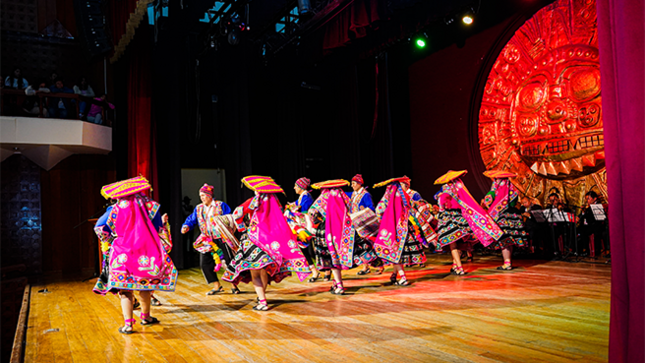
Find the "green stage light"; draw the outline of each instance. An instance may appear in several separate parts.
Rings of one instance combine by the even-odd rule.
[[[418,48],[424,48],[426,45],[426,41],[423,39],[420,38],[416,40],[416,44]]]

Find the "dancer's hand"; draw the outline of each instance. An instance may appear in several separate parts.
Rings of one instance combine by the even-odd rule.
[[[181,232],[182,234],[186,234],[189,230],[190,229],[186,226],[182,226]]]

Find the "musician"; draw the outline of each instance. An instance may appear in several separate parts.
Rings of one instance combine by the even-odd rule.
[[[563,252],[565,241],[570,246],[572,241],[568,237],[573,236],[572,229],[573,224],[568,222],[556,222],[550,224],[553,233],[552,236],[553,238],[552,243],[553,249],[556,255]],[[552,192],[548,198],[550,204],[546,207],[545,216],[547,219],[551,216],[553,209],[557,209],[557,211],[564,213],[573,213],[572,209],[567,205],[563,203],[558,192]],[[559,240],[562,239],[562,245],[557,247],[555,242]]]
[[[602,240],[605,235],[607,219],[603,220],[597,220],[591,207],[592,204],[600,204],[599,198],[596,192],[591,191],[585,194],[585,204],[579,216],[579,220],[581,224],[579,228],[579,232],[580,240],[582,243],[583,248],[589,246],[589,239],[592,234],[594,237],[594,253],[592,257],[597,257],[601,255],[602,247]],[[603,205],[603,210],[606,216],[606,206]],[[609,248],[608,242],[605,248],[608,252]]]
[[[557,208],[559,210],[565,212],[572,213],[572,209],[567,205],[562,202],[560,197],[559,194],[554,192],[549,195],[549,205],[547,205],[547,209]]]
[[[524,224],[525,229],[529,235],[529,239],[531,240],[534,247],[538,247],[541,252],[544,256],[551,256],[553,252],[548,243],[545,243],[543,232],[531,211],[540,210],[543,208],[539,205],[533,203],[532,199],[525,196],[522,198],[520,211]]]
[[[351,185],[353,192],[347,193],[351,201],[350,209],[349,213],[352,214],[368,208],[375,212],[375,207],[370,193],[369,193],[364,185],[364,180],[361,174],[357,174],[352,178]],[[370,265],[366,263],[367,264],[362,264],[362,269],[356,275],[364,275],[371,272]],[[377,268],[376,274],[381,274],[383,271],[383,266]],[[355,235],[356,241],[362,240],[359,235]]]

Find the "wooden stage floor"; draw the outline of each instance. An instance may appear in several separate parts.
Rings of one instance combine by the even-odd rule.
[[[496,271],[501,259],[493,257],[475,257],[475,262],[463,265],[470,274],[463,277],[449,275],[448,255],[431,255],[424,269],[412,269],[407,273],[412,285],[403,288],[389,284],[389,268],[384,275],[356,276],[356,269],[345,273],[347,296],[330,295],[328,282],[301,283],[293,276],[268,290],[268,298],[271,310],[264,312],[252,311],[255,298],[251,285],[242,285],[243,294],[206,296],[207,287],[199,269],[181,270],[176,293],[157,293],[164,306],[153,308],[153,315],[161,320],[161,324],[143,328],[137,321],[136,333],[128,336],[116,332],[123,323],[118,299],[114,296],[102,297],[91,292],[94,281],[59,282],[32,286],[25,362],[376,362],[607,362],[610,283],[610,265],[516,260],[517,269],[509,272]],[[46,287],[51,293],[36,293]]]

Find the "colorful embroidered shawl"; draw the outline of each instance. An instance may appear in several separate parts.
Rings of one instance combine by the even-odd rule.
[[[367,192],[366,188],[364,187],[357,192],[352,193],[350,214],[351,213],[359,212],[360,208],[360,204],[364,196]]]
[[[199,226],[199,232],[201,232],[193,244],[193,246],[198,252],[205,253],[212,252],[211,245],[213,238],[220,238],[219,234],[212,229],[213,218],[210,219],[206,212],[206,207],[203,203],[194,208],[197,215],[197,223]],[[211,202],[213,210],[211,217],[222,215],[222,202],[215,200]]]
[[[428,246],[430,244],[436,245],[438,236],[436,232],[432,227],[430,222],[434,219],[432,212],[432,206],[425,200],[421,199],[415,204],[413,204],[414,216],[411,220],[416,232],[417,228],[422,232],[417,232],[417,235],[422,235],[421,241],[424,246]]]
[[[286,207],[284,214],[288,224],[295,235],[297,235],[299,245],[303,248],[307,248],[309,244],[309,241],[313,234],[307,230],[306,225],[307,223],[305,214],[295,211],[293,211]]]
[[[195,207],[200,234],[193,244],[194,249],[201,253],[207,254],[210,253],[215,261],[215,266],[214,271],[219,271],[222,265],[221,261],[224,253],[219,249],[213,240],[221,237],[218,235],[213,235],[213,220],[208,217],[206,210],[207,206],[202,203]],[[211,217],[221,215],[222,213],[222,201],[213,201],[211,202],[213,210]]]
[[[442,191],[450,195],[459,205],[461,209],[463,218],[465,218],[473,232],[474,236],[485,246],[489,245],[500,238],[503,232],[488,213],[476,202],[459,178],[457,178],[452,181],[442,186]]]
[[[505,211],[510,206],[514,205],[518,198],[518,192],[512,184],[509,179],[503,178],[505,179],[494,179],[490,192],[485,196],[484,203],[488,208],[488,213],[496,222],[499,218],[501,213]]]
[[[216,239],[220,239],[228,245],[235,253],[239,249],[240,243],[234,235],[234,232],[236,228],[236,223],[232,214],[225,215],[214,215],[210,217],[209,232],[211,236]]]
[[[410,215],[411,204],[408,196],[403,190],[399,182],[392,182],[387,188],[385,193],[382,199],[377,206],[376,213],[380,220],[379,230],[374,243],[374,247],[375,251],[379,257],[393,263],[398,263],[401,257],[408,232],[408,222]]]
[[[308,275],[310,271],[305,259],[297,243],[297,236],[294,235],[281,212],[280,205],[277,198],[274,194],[258,194],[251,203],[249,208],[254,211],[250,224],[248,236],[251,242],[271,256],[278,264],[284,266],[287,270],[296,272],[302,282]]]
[[[110,274],[107,287],[112,288],[130,290],[153,290],[174,291],[177,277],[177,272],[160,239],[159,231],[155,229],[152,221],[159,209],[159,204],[140,194],[136,194],[120,199],[114,207],[107,222],[116,236],[112,244],[110,255]]]
[[[312,217],[317,213],[323,217],[325,222],[325,233],[327,245],[331,256],[332,264],[338,268],[347,269],[351,268],[353,264],[352,258],[353,256],[355,232],[349,213],[349,206],[351,202],[346,194],[339,188],[323,189],[321,194],[310,208],[309,213]]]

